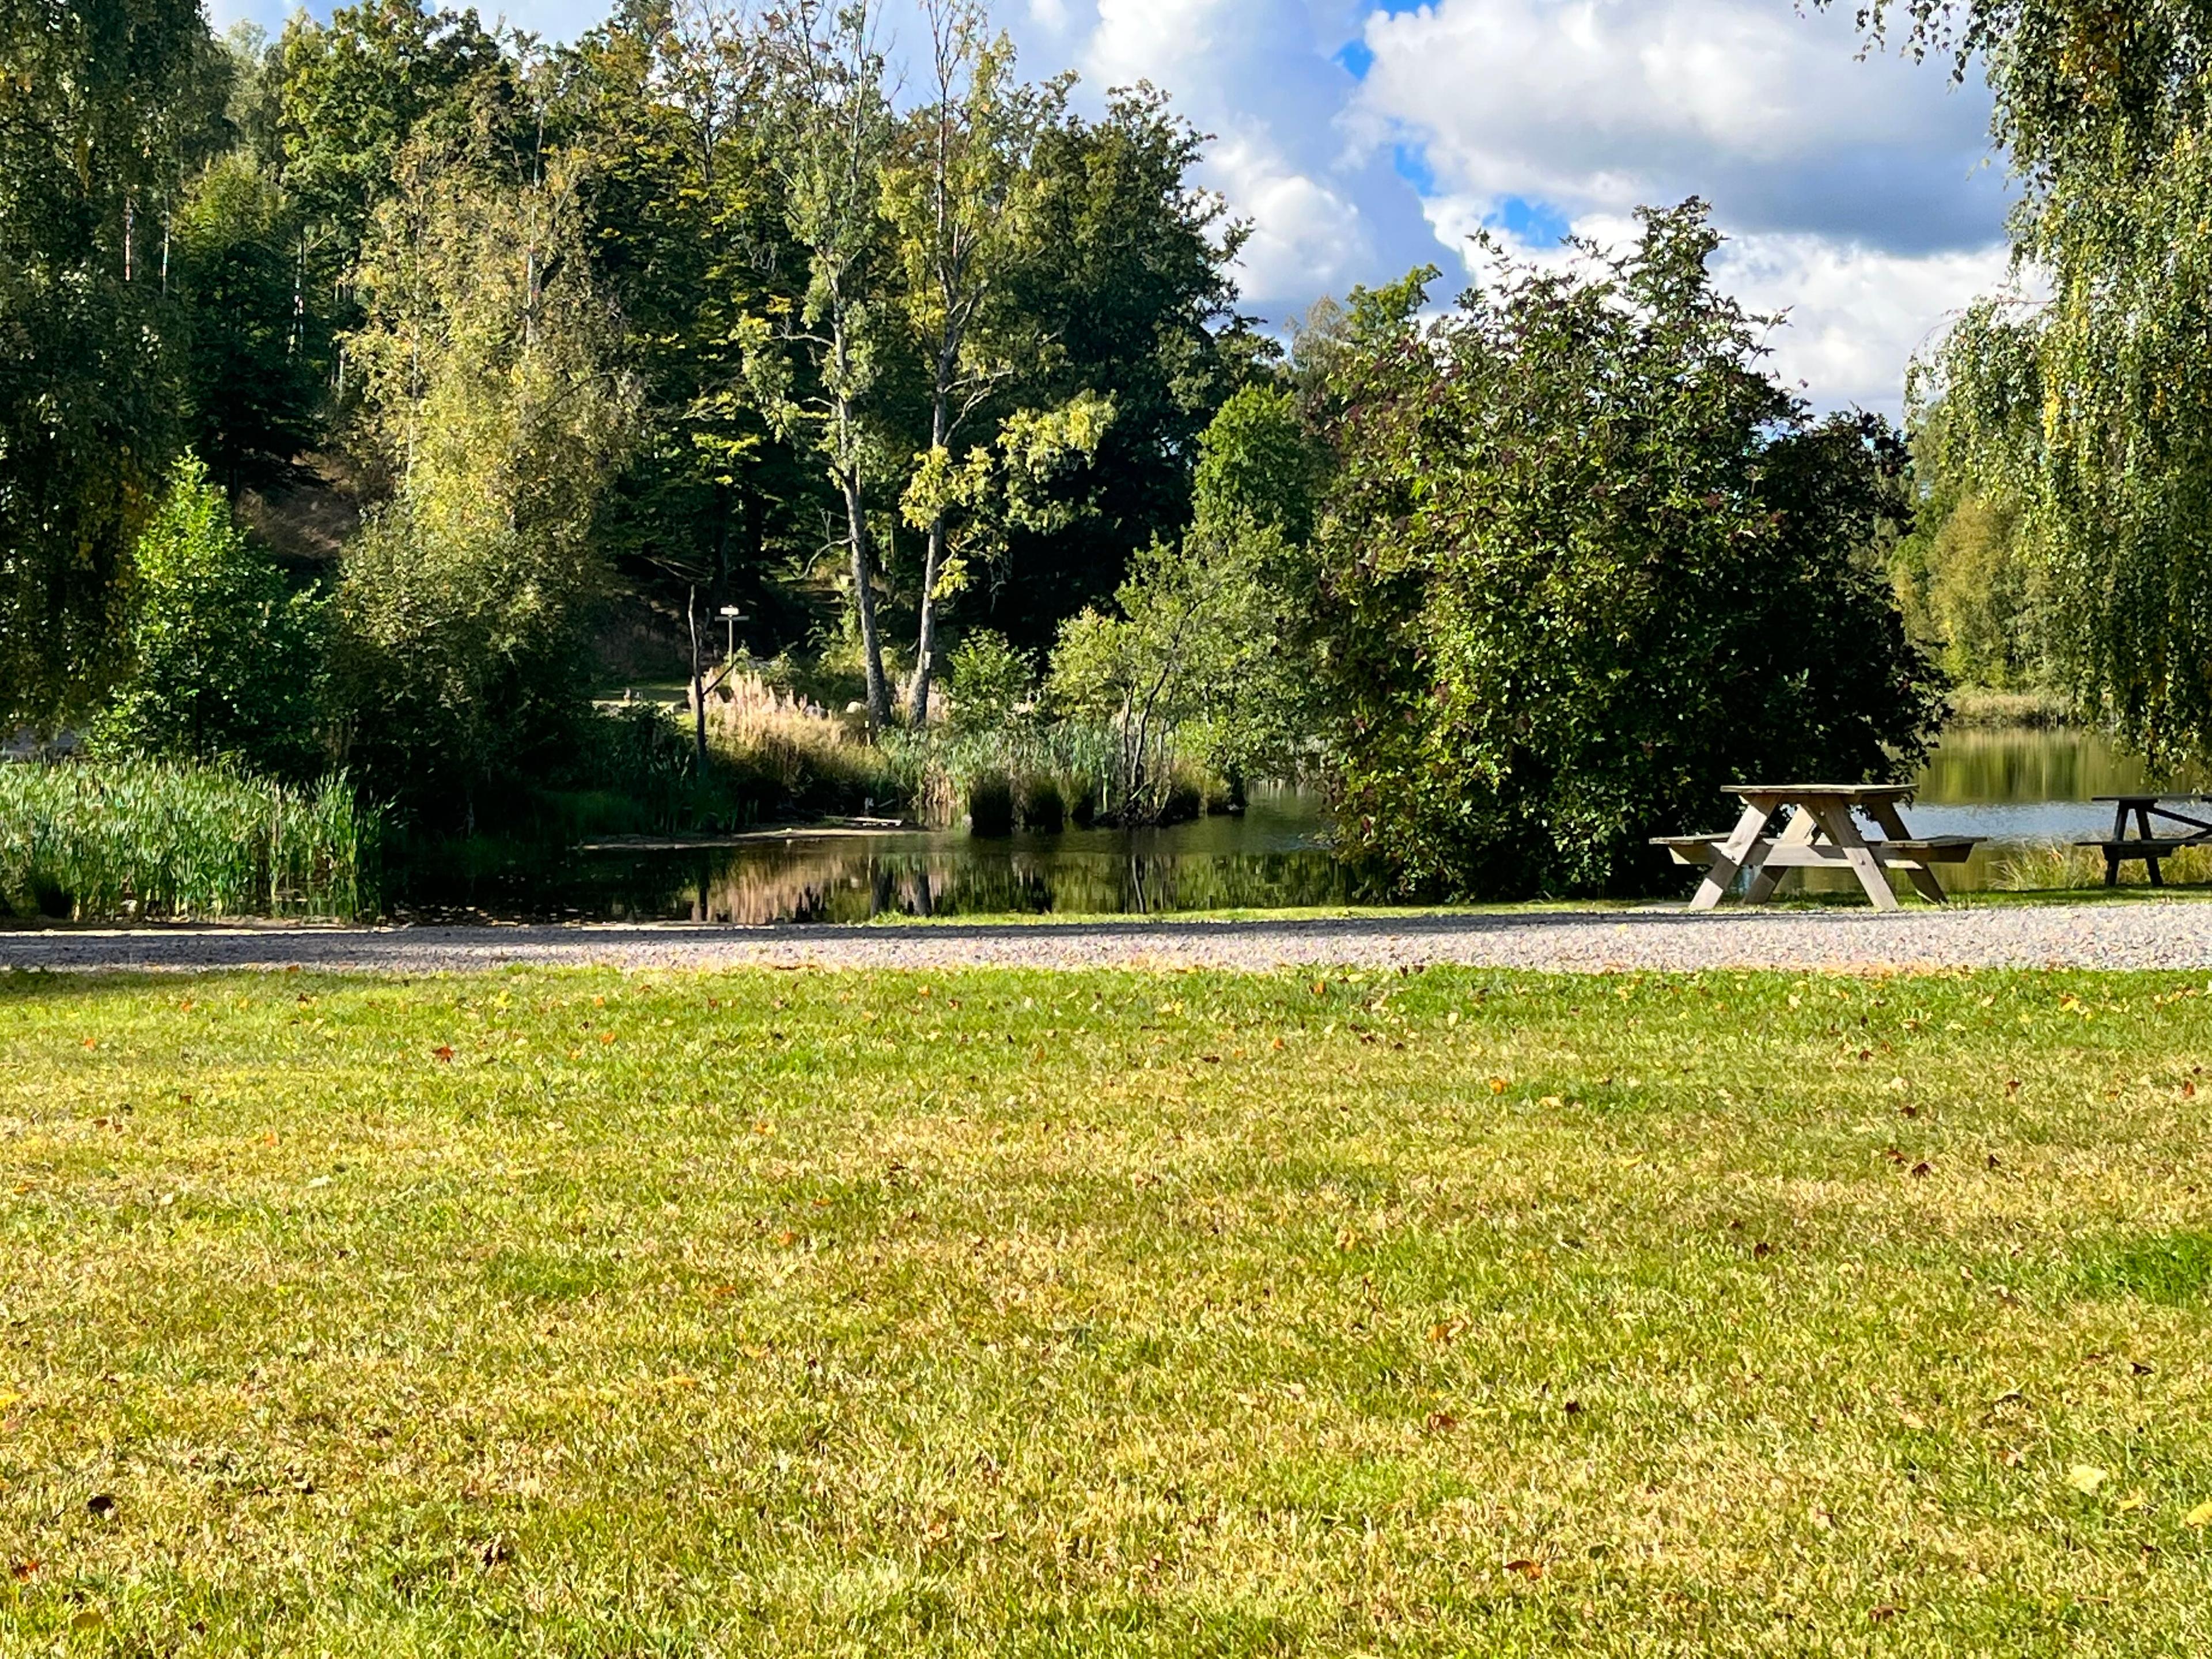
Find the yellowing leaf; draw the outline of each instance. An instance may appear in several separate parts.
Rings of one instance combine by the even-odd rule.
[[[2069,1467],[2066,1478],[2066,1484],[2074,1490],[2087,1494],[2094,1494],[2107,1478],[2107,1472],[2102,1468],[2084,1464],[2075,1464]]]
[[[0,1389],[0,1411],[4,1411],[16,1403],[24,1397],[18,1392]]]
[[[2124,1513],[2148,1509],[2150,1504],[2145,1492],[2138,1489],[2120,1499],[2115,1506],[2116,1512]]]
[[[2192,1509],[2183,1519],[2183,1525],[2194,1528],[2202,1528],[2212,1524],[2212,1501],[2207,1501]]]

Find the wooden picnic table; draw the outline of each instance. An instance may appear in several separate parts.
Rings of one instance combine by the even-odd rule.
[[[2212,821],[2172,810],[2166,801],[2201,806],[2209,799],[2203,795],[2138,794],[2094,798],[2096,804],[2116,806],[2113,833],[2109,840],[2081,842],[2077,846],[2101,848],[2106,860],[2106,886],[2117,887],[2122,862],[2141,860],[2146,863],[2152,886],[2163,887],[2162,860],[2185,847],[2212,845]],[[2186,833],[2160,836],[2153,827],[2153,817],[2184,826]],[[2135,817],[2137,834],[2130,835],[2129,818]]]
[[[1771,900],[1783,872],[1794,868],[1849,868],[1876,908],[1893,912],[1901,908],[1886,872],[1903,869],[1923,897],[1940,905],[1947,900],[1932,866],[1967,861],[1979,840],[1973,837],[1911,838],[1900,810],[1916,794],[1912,785],[1735,785],[1726,792],[1745,803],[1736,828],[1724,835],[1656,837],[1680,865],[1704,866],[1707,872],[1690,905],[1693,912],[1716,909],[1739,873],[1751,876],[1747,902],[1761,905]],[[1883,837],[1870,842],[1861,833],[1853,813],[1863,812],[1881,830]],[[1777,831],[1776,821],[1787,814],[1788,826]]]

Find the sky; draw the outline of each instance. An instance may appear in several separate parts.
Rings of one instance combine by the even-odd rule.
[[[1431,0],[1419,6],[1370,0],[996,0],[1029,76],[1076,70],[1092,107],[1108,88],[1149,79],[1213,138],[1202,179],[1254,226],[1239,275],[1243,308],[1282,326],[1323,295],[1392,280],[1425,263],[1444,269],[1440,300],[1465,283],[1472,234],[1482,228],[1530,258],[1553,257],[1568,231],[1617,245],[1639,205],[1705,197],[1729,240],[1716,264],[1721,282],[1753,311],[1790,313],[1771,340],[1777,368],[1819,405],[1900,412],[1905,366],[1962,305],[2004,279],[2005,173],[1989,155],[1989,94],[1978,82],[1954,86],[1948,66],[1862,53],[1849,14],[1810,12],[1796,0]],[[481,13],[557,40],[589,27],[605,8],[591,0],[489,0]],[[280,0],[210,0],[217,27],[245,16],[275,28],[290,8]],[[908,0],[890,0],[893,51],[922,38]]]

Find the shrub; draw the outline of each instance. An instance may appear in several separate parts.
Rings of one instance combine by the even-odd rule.
[[[378,810],[362,802],[343,775],[301,789],[251,776],[229,765],[137,761],[0,766],[0,904],[19,914],[67,915],[76,918],[311,915],[354,919],[376,912],[384,827]]]
[[[1011,836],[1015,829],[1016,810],[1013,786],[1004,773],[994,771],[979,775],[969,785],[967,799],[970,832],[978,836],[998,838]]]
[[[324,762],[318,731],[325,683],[322,605],[312,595],[293,595],[275,561],[234,524],[226,497],[198,459],[188,455],[179,464],[161,506],[137,543],[136,582],[126,630],[127,671],[118,693],[93,724],[94,745],[112,754],[205,761],[228,757],[282,776],[310,777]]]
[[[969,635],[950,659],[951,722],[956,731],[972,732],[994,729],[1012,723],[1031,696],[1035,676],[1031,662],[1001,635],[986,629]]]

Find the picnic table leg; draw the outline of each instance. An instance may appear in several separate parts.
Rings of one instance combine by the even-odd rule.
[[[2136,810],[2138,826],[2143,841],[2148,842],[2155,838],[2151,823],[2149,808],[2139,805]],[[2161,859],[2154,855],[2145,859],[2150,885],[2154,888],[2163,888]]]
[[[1788,830],[1777,839],[1774,849],[1811,846],[1820,830],[1820,821],[1811,813],[1800,809]],[[1748,889],[1747,902],[1753,905],[1763,905],[1771,899],[1785,871],[1766,867],[1763,865]]]
[[[1736,828],[1716,850],[1715,857],[1689,907],[1693,913],[1717,909],[1737,873],[1747,867],[1754,871],[1754,879],[1765,858],[1758,846],[1777,808],[1772,805],[1747,804]]]
[[[1824,808],[1821,816],[1832,842],[1843,851],[1849,864],[1857,875],[1869,898],[1878,910],[1891,912],[1901,910],[1901,903],[1890,885],[1885,871],[1858,831],[1848,806],[1838,805]]]
[[[1899,810],[1893,802],[1878,801],[1869,805],[1869,813],[1887,837],[1901,841],[1911,837]],[[1948,903],[1948,898],[1935,872],[1924,865],[1908,866],[1908,874],[1915,888],[1924,899],[1939,905]]]

